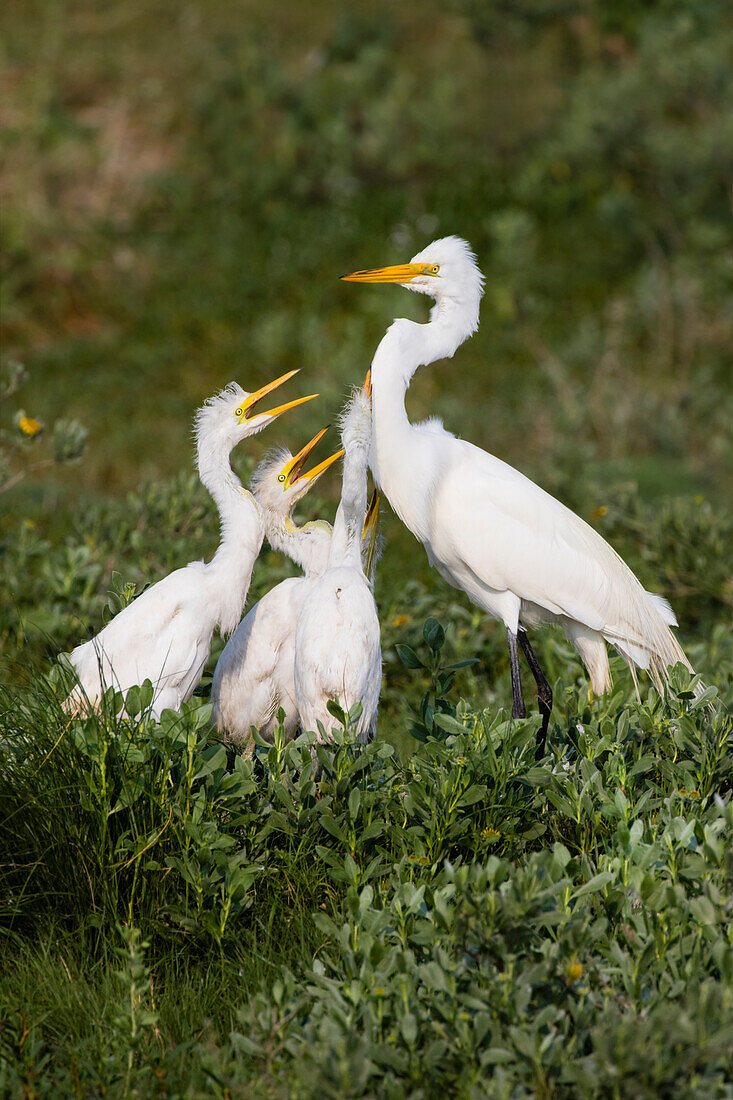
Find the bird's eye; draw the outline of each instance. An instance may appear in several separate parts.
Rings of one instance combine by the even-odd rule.
[[[438,275],[440,269],[440,265],[434,264],[429,266],[427,273],[430,275],[434,276]]]
[[[243,414],[243,410],[241,406],[235,410],[235,414],[238,418],[239,417]]]
[[[286,475],[284,474],[280,474],[277,479],[279,483],[283,483],[286,479]]]

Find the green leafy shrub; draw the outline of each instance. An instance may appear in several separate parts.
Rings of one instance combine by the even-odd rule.
[[[119,920],[141,930],[158,973],[165,973],[173,951],[236,958],[240,942],[256,943],[273,921],[308,915],[312,956],[282,969],[282,941],[268,942],[272,960],[267,979],[231,1005],[233,1034],[210,1043],[204,1062],[219,1082],[259,1082],[264,1091],[307,1096],[320,1084],[326,1095],[432,1095],[455,1087],[464,1095],[492,1094],[603,1095],[615,1080],[621,1096],[723,1095],[733,1012],[730,996],[733,959],[726,912],[733,879],[730,796],[733,728],[712,690],[695,700],[687,671],[679,667],[669,699],[629,705],[621,692],[592,704],[574,687],[560,695],[546,761],[534,763],[535,719],[513,722],[459,702],[417,754],[403,760],[387,742],[355,747],[345,732],[329,752],[319,747],[320,776],[314,779],[310,733],[286,744],[281,736],[254,761],[232,756],[209,738],[206,706],[197,702],[155,724],[146,717],[151,685],[130,691],[126,703],[135,720],[121,719],[122,698],[109,692],[102,715],[69,720],[57,710],[64,675],[56,673],[41,699],[6,695],[3,706],[2,869],[3,922],[16,938],[52,919],[115,940]],[[159,1008],[144,1006],[146,965],[137,959],[113,1064],[123,1079],[141,1085],[156,1043]],[[49,1089],[72,1070],[63,1057],[48,1063],[42,1024],[34,1023],[19,1050],[18,1019],[10,1014],[2,1033],[12,1048],[13,1081],[29,1071]],[[201,1052],[189,1047],[168,1052],[165,1073],[172,1082],[202,1071]],[[429,651],[440,660],[440,626],[433,619],[424,628]]]

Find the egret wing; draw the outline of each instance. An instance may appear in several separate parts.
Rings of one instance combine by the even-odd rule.
[[[434,499],[433,526],[436,532],[435,548],[444,562],[453,560],[472,571],[482,583],[497,591],[508,591],[554,615],[563,615],[598,631],[624,613],[613,580],[620,575],[641,591],[641,585],[618,555],[587,523],[519,472],[468,443],[462,445],[462,460],[453,463],[440,483]]]
[[[71,657],[82,683],[92,697],[88,684],[98,691],[100,665],[105,685],[124,690],[149,678],[155,686],[177,688],[183,685],[184,693],[190,693],[196,685],[207,656],[211,638],[211,629],[201,624],[207,620],[199,603],[206,599],[195,564],[176,571],[143,593],[124,609],[93,639],[74,651]]]
[[[309,583],[303,577],[286,579],[264,596],[246,615],[228,642],[217,664],[212,689],[217,724],[237,739],[248,738],[252,724],[261,729],[271,723],[280,705],[286,712],[286,728],[292,726],[297,719],[294,706],[293,655],[295,623]]]

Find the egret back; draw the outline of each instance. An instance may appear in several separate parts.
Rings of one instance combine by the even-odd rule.
[[[297,623],[295,645],[295,692],[303,729],[318,733],[319,740],[324,740],[318,725],[323,727],[326,741],[335,721],[328,710],[328,700],[337,700],[347,712],[361,700],[362,712],[356,727],[357,740],[368,740],[374,733],[381,683],[381,655],[379,621],[371,590],[362,572],[349,567],[333,567],[317,580],[307,594]]]
[[[311,581],[300,577],[286,579],[272,589],[249,611],[230,638],[217,663],[212,686],[213,717],[218,729],[234,742],[248,742],[253,724],[265,739],[273,738],[278,708],[285,710],[284,730],[290,737],[298,726],[298,715],[295,700],[294,667],[295,623]]]

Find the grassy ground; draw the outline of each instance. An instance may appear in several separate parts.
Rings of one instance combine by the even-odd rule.
[[[2,9],[3,368],[21,361],[31,377],[2,404],[0,646],[2,661],[0,824],[0,1092],[13,1096],[229,1096],[729,1098],[733,1009],[730,913],[732,626],[730,199],[733,140],[729,62],[733,23],[715,0],[644,5],[416,4],[165,3],[7,0]],[[421,304],[396,289],[339,285],[343,270],[406,259],[433,237],[456,231],[472,241],[488,279],[480,332],[450,362],[419,373],[409,399],[411,415],[444,414],[447,426],[523,468],[599,528],[650,587],[673,601],[685,647],[711,691],[710,706],[694,704],[682,672],[664,702],[644,685],[640,704],[618,659],[612,696],[590,701],[583,670],[559,634],[544,632],[537,650],[556,688],[548,756],[536,765],[531,751],[536,721],[505,723],[510,690],[503,633],[428,570],[422,550],[389,514],[377,588],[385,663],[379,741],[360,754],[343,745],[315,783],[303,745],[266,751],[254,765],[233,759],[212,739],[206,698],[218,642],[198,696],[177,721],[123,723],[113,700],[104,719],[70,723],[58,709],[63,685],[54,657],[99,628],[127,581],[142,586],[216,546],[215,512],[191,472],[189,421],[197,403],[233,377],[249,387],[301,366],[297,389],[323,396],[238,458],[244,476],[269,442],[299,444],[335,414],[393,315],[422,316]],[[253,578],[252,600],[291,570],[266,550]],[[424,696],[440,715],[425,743],[410,735]],[[436,696],[438,665],[479,657]],[[430,615],[446,628],[441,651],[430,650],[422,631]],[[332,515],[336,478],[307,510]],[[395,644],[413,646],[422,666],[403,668]]]

